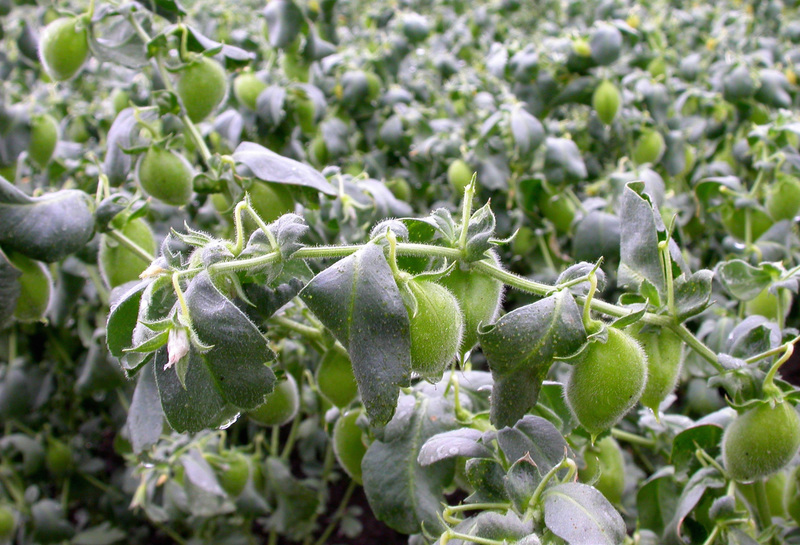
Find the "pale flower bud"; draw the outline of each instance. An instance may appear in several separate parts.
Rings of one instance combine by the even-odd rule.
[[[169,331],[167,348],[168,354],[168,362],[165,366],[165,369],[168,369],[187,355],[189,352],[190,345],[188,336],[186,330],[183,328],[174,328]]]

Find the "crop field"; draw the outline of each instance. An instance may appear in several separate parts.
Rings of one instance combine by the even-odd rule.
[[[138,0],[0,0],[0,544],[177,545],[767,545],[800,544],[800,353],[793,354],[800,332],[800,4],[793,0],[648,1],[620,0]]]

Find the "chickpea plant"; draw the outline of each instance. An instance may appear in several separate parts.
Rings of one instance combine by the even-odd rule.
[[[356,543],[399,538],[414,545],[800,544],[800,390],[791,382],[799,324],[795,301],[800,285],[800,123],[797,116],[798,8],[786,1],[678,5],[674,2],[489,2],[473,6],[453,0],[402,3],[271,0],[264,6],[206,1],[62,2],[55,6],[0,0],[0,424],[0,543]]]

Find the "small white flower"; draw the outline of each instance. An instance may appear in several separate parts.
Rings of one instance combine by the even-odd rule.
[[[190,347],[189,338],[185,329],[183,328],[172,328],[169,333],[167,348],[168,354],[168,361],[164,368],[168,369],[187,355]]]
[[[154,262],[149,265],[139,276],[140,279],[145,279],[156,276],[160,275],[168,271],[160,266]]]

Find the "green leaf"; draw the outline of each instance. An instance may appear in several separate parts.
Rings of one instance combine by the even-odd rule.
[[[657,290],[660,298],[664,299],[666,283],[658,246],[659,240],[658,231],[665,230],[660,214],[652,205],[649,199],[640,192],[645,188],[643,182],[633,182],[626,185],[621,201],[620,220],[626,229],[621,229],[620,246],[620,262],[618,276],[618,283],[634,291],[646,280]]]
[[[35,198],[30,197],[0,176],[0,243],[6,250],[13,250],[40,261],[55,262],[83,248],[91,238],[94,232],[93,201],[89,195],[80,190],[60,190]]]
[[[185,299],[196,335],[207,346],[213,347],[209,350],[200,354],[193,345],[191,350],[195,359],[201,360],[210,372],[219,391],[227,402],[241,409],[250,410],[262,404],[267,394],[272,391],[276,376],[266,364],[276,358],[265,337],[237,306],[218,291],[205,270],[193,279],[185,293]]]
[[[139,119],[150,124],[158,119],[158,113],[155,108],[141,109],[131,108],[124,108],[116,117],[108,132],[106,139],[106,153],[103,165],[103,171],[109,179],[109,183],[114,186],[122,184],[127,178],[132,168],[132,157],[124,151],[141,143],[138,136],[139,130]]]
[[[718,280],[728,292],[740,301],[748,301],[755,298],[762,291],[770,285],[782,273],[781,269],[770,263],[762,263],[755,267],[742,260],[736,259],[720,263],[715,268],[715,273]]]
[[[474,491],[465,502],[469,503],[500,503],[509,501],[508,493],[506,489],[506,472],[500,464],[495,460],[476,458],[467,461],[465,468],[466,479]]]
[[[255,177],[262,181],[309,187],[329,196],[336,196],[337,192],[324,176],[312,167],[289,158],[281,156],[262,146],[251,142],[243,142],[238,146],[233,155],[235,161],[244,165],[251,171]]]
[[[164,415],[160,404],[158,391],[155,380],[153,366],[149,365],[143,368],[140,374],[127,416],[126,424],[128,435],[134,454],[139,454],[153,445],[157,442],[162,432]]]
[[[569,291],[565,290],[537,302],[517,309],[500,318],[495,324],[483,328],[479,333],[480,344],[485,354],[495,381],[491,411],[492,423],[497,427],[512,425],[535,405],[541,385],[555,357],[567,357],[577,351],[587,338],[582,320],[581,312]]]
[[[594,262],[601,257],[605,257],[606,263],[620,258],[621,221],[615,215],[597,210],[593,210],[584,216],[575,227],[575,231],[572,242],[573,257],[577,260]]]
[[[371,242],[355,253],[317,274],[299,295],[320,320],[348,350],[361,397],[371,422],[375,424],[386,424],[394,413],[399,388],[408,384],[410,376],[410,345],[409,318],[400,293],[381,247]]]
[[[522,107],[518,105],[511,114],[510,119],[510,126],[515,145],[518,150],[520,155],[524,157],[536,150],[541,144],[545,137],[545,133],[544,128],[541,122]]]
[[[180,458],[181,463],[185,471],[184,475],[187,479],[206,492],[223,497],[227,495],[226,493],[218,482],[213,469],[196,448],[191,450]]]
[[[166,367],[168,359],[166,347],[156,352],[154,361],[156,382],[163,412],[170,426],[179,433],[200,431],[226,422],[231,412],[212,375],[196,350],[190,350],[189,363],[185,379],[186,388],[181,385],[176,370]]]
[[[547,420],[538,416],[526,415],[511,428],[507,427],[497,431],[497,441],[507,460],[514,462],[529,457],[543,475],[562,461],[568,450],[567,444],[560,432]]]
[[[119,287],[111,292],[111,305],[106,325],[107,335],[107,343],[111,354],[119,359],[125,354],[124,350],[133,344],[132,339],[134,331],[137,325],[137,321],[142,294],[152,281],[134,282]]]
[[[12,318],[21,289],[18,279],[22,274],[8,259],[0,247],[0,329],[4,328]]]
[[[130,68],[137,69],[147,64],[147,58],[145,44],[131,23],[128,17],[136,17],[135,12],[138,6],[129,4],[118,8],[109,4],[103,4],[96,9],[93,18],[92,31],[89,35],[92,54],[100,61],[115,63]]]
[[[78,394],[84,396],[104,392],[108,392],[125,385],[125,377],[120,367],[116,361],[111,361],[105,342],[105,331],[98,328],[93,335],[88,347],[87,352],[80,369],[77,379],[74,383],[74,391]]]
[[[113,527],[110,523],[106,521],[98,525],[82,531],[76,535],[71,541],[72,545],[111,545],[127,539],[128,533],[118,528]]]
[[[473,214],[468,223],[465,250],[465,261],[476,261],[484,258],[486,253],[492,246],[490,239],[494,236],[495,222],[495,217],[492,211],[489,202]]]
[[[72,525],[67,519],[64,508],[60,502],[49,498],[40,500],[31,506],[30,510],[33,527],[33,538],[38,542],[44,542],[48,543],[59,542],[70,539],[74,535],[75,531]]]
[[[141,295],[138,304],[138,311],[137,322],[134,326],[128,347],[144,345],[152,338],[158,336],[159,332],[155,331],[148,325],[161,320],[172,314],[177,303],[177,299],[169,276],[163,275],[146,281],[147,285]],[[123,351],[123,355],[119,359],[124,370],[130,375],[134,375],[141,366],[152,358],[152,354],[136,352]]]
[[[715,468],[709,467],[700,470],[691,477],[678,498],[675,513],[664,533],[664,542],[668,544],[680,544],[684,543],[681,537],[681,530],[685,519],[695,508],[709,488],[722,488],[725,484],[725,480]]]
[[[683,274],[674,280],[674,298],[678,322],[682,322],[702,312],[708,307],[712,291],[712,281],[715,274],[711,271],[706,269],[702,269],[688,276]]]
[[[518,515],[512,511],[502,514],[490,511],[483,511],[474,516],[467,519],[457,525],[454,529],[459,534],[472,536],[500,543],[508,543],[532,545],[540,543],[535,534],[532,520],[521,521]],[[447,545],[466,545],[476,543],[470,540],[450,539]],[[526,541],[532,537],[533,541]]]
[[[518,512],[525,513],[534,495],[535,491],[542,480],[542,475],[531,457],[526,455],[514,462],[507,474],[505,480],[505,486],[507,493]]]
[[[665,466],[655,473],[642,484],[637,493],[636,502],[640,527],[651,530],[660,536],[674,515],[677,503],[678,486],[674,478],[674,468],[670,466]]]
[[[621,545],[626,537],[626,526],[620,515],[600,492],[591,486],[579,483],[564,483],[548,489],[543,496],[544,502],[545,524],[553,533],[565,540],[571,545]]]
[[[719,453],[720,447],[720,443],[723,433],[723,429],[720,425],[712,424],[691,426],[678,434],[673,441],[672,449],[670,457],[670,462],[685,473],[696,459],[696,455],[697,449],[702,449],[711,456],[714,457]]]
[[[471,458],[492,458],[492,452],[480,442],[484,434],[478,430],[470,428],[460,428],[436,435],[427,440],[420,450],[418,461],[420,465],[427,466],[439,461],[459,456]]]
[[[155,351],[166,344],[169,336],[169,331],[158,331],[155,335],[132,347],[124,349],[125,352],[149,353]]]
[[[423,467],[417,461],[421,445],[432,436],[455,427],[452,403],[444,398],[404,395],[400,399],[395,417],[386,427],[386,433],[382,440],[376,440],[369,447],[362,462],[364,488],[370,505],[376,517],[397,531],[408,534],[419,533],[424,528],[426,532],[434,533],[443,531],[444,527],[438,517],[444,500],[443,491],[452,478],[454,470],[454,460],[447,460]]]
[[[746,318],[737,325],[729,334],[724,352],[735,358],[745,359],[778,347],[782,339],[781,332],[777,325],[762,316],[754,315]]]
[[[295,2],[291,0],[272,0],[267,5],[263,12],[267,24],[269,41],[271,46],[275,48],[284,48],[293,42],[299,33],[304,23],[304,17],[302,12]]]
[[[263,90],[258,96],[256,104],[256,111],[259,118],[267,125],[269,129],[275,129],[282,123],[286,116],[286,110],[285,106],[286,98],[286,90],[282,87],[276,85],[272,85]]]
[[[29,110],[24,104],[19,104],[6,108],[4,104],[0,103],[0,166],[13,165],[17,163],[17,159],[21,153],[27,150],[30,144],[31,132],[31,126]]]
[[[548,137],[545,142],[546,147],[544,168],[544,172],[548,182],[557,185],[565,183],[574,183],[587,178],[587,170],[576,143],[569,139]]]
[[[251,63],[256,55],[238,47],[216,41],[209,38],[203,34],[197,28],[187,25],[185,26],[188,31],[187,48],[191,51],[201,53],[208,51],[219,49],[219,52],[224,58],[226,68],[230,69],[244,67]]]
[[[317,489],[295,478],[290,472],[284,461],[274,457],[269,457],[266,462],[266,470],[270,489],[274,494],[277,506],[268,521],[269,526],[292,540],[300,540],[314,529],[313,520],[318,508],[320,495]]]
[[[184,479],[183,486],[186,497],[186,506],[191,514],[196,517],[210,517],[232,513],[236,508],[218,482],[213,469],[197,448],[193,448],[179,458],[184,470]]]

